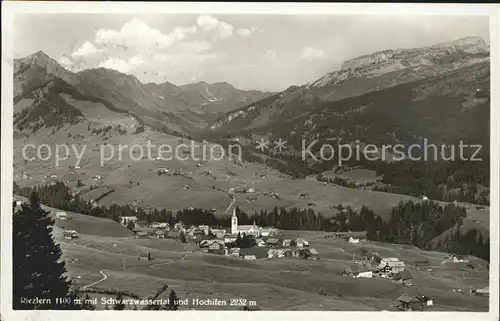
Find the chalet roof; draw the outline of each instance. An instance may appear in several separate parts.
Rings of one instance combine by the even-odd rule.
[[[476,293],[489,293],[489,286],[485,286],[487,287],[481,288],[476,290]]]
[[[401,261],[397,258],[383,258],[382,260],[386,262],[396,262]]]
[[[265,242],[267,243],[274,244],[279,242],[281,240],[277,239],[269,239]]]
[[[359,273],[372,271],[370,269],[362,265],[357,264],[353,264],[346,268],[347,271],[350,271],[354,273]]]
[[[238,230],[242,231],[254,229],[258,229],[258,227],[254,225],[238,225]]]
[[[416,300],[420,300],[415,296],[411,296],[407,294],[402,294],[398,299],[398,301],[406,303],[409,303]]]
[[[319,254],[316,249],[312,248],[310,248],[308,249],[311,254],[314,255],[319,255]]]

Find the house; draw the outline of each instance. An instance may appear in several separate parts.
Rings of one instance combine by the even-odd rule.
[[[345,269],[343,273],[344,276],[347,276],[355,278],[372,278],[373,276],[372,270],[365,266],[357,264],[353,264]]]
[[[208,250],[219,250],[223,248],[225,248],[225,244],[222,242],[218,240],[209,240]]]
[[[196,228],[194,229],[189,231],[189,235],[195,240],[199,239],[204,236],[206,235],[204,231]]]
[[[70,240],[77,237],[76,231],[74,230],[65,230],[63,233],[65,239],[69,239]]]
[[[160,229],[169,229],[169,227],[170,227],[168,223],[161,223],[155,222],[150,225],[151,228]]]
[[[134,224],[138,222],[138,218],[135,216],[122,216],[124,217],[120,217],[120,222],[121,224],[126,226],[130,222],[134,223]]]
[[[145,253],[141,253],[139,257],[137,258],[140,260],[145,260],[149,261],[152,260],[151,253],[149,252]]]
[[[204,235],[208,235],[210,231],[210,230],[209,226],[205,225],[199,225],[198,228],[199,230],[204,232]]]
[[[283,241],[282,241],[278,239],[271,238],[266,240],[266,245],[270,247],[278,248],[283,246]]]
[[[284,239],[283,242],[283,246],[288,247],[290,247],[292,242],[292,240],[290,239]]]
[[[266,246],[266,242],[261,239],[256,239],[256,245],[259,247],[264,247]]]
[[[267,253],[267,257],[271,259],[275,258],[284,257],[284,251],[281,249],[269,249]]]
[[[296,240],[296,246],[300,248],[307,247],[309,246],[309,242],[304,239],[300,238],[299,238],[297,239]]]
[[[283,249],[283,253],[284,257],[292,257],[293,255],[293,250],[291,249]]]
[[[145,231],[137,231],[135,234],[135,238],[138,239],[149,238],[149,233]]]
[[[411,296],[407,294],[402,294],[398,299],[397,307],[401,310],[408,311],[423,311],[425,307],[429,307],[433,306],[433,300],[423,295],[413,296]]]
[[[278,232],[278,230],[276,228],[272,227],[267,227],[263,228],[260,228],[260,235],[263,237],[267,237],[276,235]]]
[[[360,239],[356,238],[353,238],[351,235],[347,240],[349,243],[356,244],[360,243]]]
[[[69,219],[68,218],[68,217],[66,212],[57,212],[56,215],[56,219],[65,220]]]
[[[473,293],[474,294],[478,296],[489,296],[489,286],[486,287],[478,289],[472,291]]]
[[[395,275],[394,280],[399,281],[399,282],[404,284],[410,286],[412,285],[413,279],[409,271],[404,270],[399,272]]]
[[[247,260],[256,260],[256,256],[254,255],[244,255],[244,259]]]
[[[397,274],[397,273],[405,270],[405,263],[401,261],[400,262],[398,258],[382,258],[380,263],[377,268],[379,270],[384,273],[390,273]]]
[[[174,229],[179,230],[180,230],[184,227],[182,222],[179,222],[174,224]]]
[[[154,236],[159,239],[164,239],[166,237],[167,233],[165,230],[161,230],[162,229],[158,230],[155,230],[154,232]]]
[[[318,260],[319,258],[319,253],[313,248],[306,248],[308,249],[304,249],[300,250],[299,254],[299,258],[305,259]]]
[[[238,237],[230,234],[226,234],[225,236],[224,234],[223,240],[224,238],[224,243],[226,243],[226,244],[235,242],[237,238]]]
[[[470,260],[465,259],[464,256],[460,255],[455,255],[451,254],[453,255],[449,255],[447,259],[451,262],[456,263],[469,263]]]

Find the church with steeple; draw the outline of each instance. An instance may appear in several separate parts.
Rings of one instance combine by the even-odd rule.
[[[261,233],[261,228],[256,225],[254,220],[253,225],[238,225],[238,219],[236,215],[236,209],[233,209],[233,213],[231,221],[231,234],[233,235],[237,235],[238,233],[246,235],[252,235],[256,237],[260,237]]]

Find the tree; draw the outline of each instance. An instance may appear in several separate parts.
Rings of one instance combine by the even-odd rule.
[[[135,223],[131,221],[128,221],[127,226],[128,229],[132,231],[135,229]]]
[[[39,195],[35,192],[31,192],[28,204],[23,204],[18,212],[13,215],[13,308],[22,310],[45,309],[70,310],[82,308],[73,302],[76,296],[71,290],[71,284],[65,276],[66,271],[65,263],[61,258],[62,253],[60,247],[56,245],[52,237],[52,229],[53,221],[48,212],[41,208]],[[42,297],[51,301],[46,303],[21,303],[21,298],[36,298]],[[69,298],[68,303],[60,303],[61,299]]]
[[[91,299],[88,294],[88,292],[83,299],[82,302],[82,309],[85,310],[94,310],[97,308],[91,303]]]
[[[113,310],[124,310],[125,308],[125,304],[121,301],[123,300],[123,296],[122,293],[118,293],[117,297],[116,298],[116,302],[114,306],[113,305]]]
[[[184,231],[181,231],[179,235],[180,240],[182,243],[186,243],[186,236]]]
[[[169,295],[168,299],[169,299],[167,307],[167,310],[178,310],[178,302],[179,298],[177,296],[176,292],[172,289]]]

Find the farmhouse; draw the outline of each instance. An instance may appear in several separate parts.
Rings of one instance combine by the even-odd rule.
[[[155,222],[150,225],[151,228],[160,229],[169,229],[169,227],[170,227],[168,223],[163,223]]]
[[[373,276],[372,270],[368,268],[368,267],[357,264],[353,264],[345,269],[343,273],[344,276],[347,276],[355,278],[372,278]]]
[[[409,311],[423,311],[425,306],[426,307],[432,307],[433,305],[433,300],[423,295],[413,296],[411,296],[407,294],[402,294],[398,299],[397,306],[400,310]]]
[[[77,237],[77,232],[74,230],[65,230],[63,233],[65,239],[69,239],[70,240]]]
[[[400,262],[398,258],[383,258],[377,268],[379,270],[384,273],[390,273],[397,274],[397,273],[405,270],[405,263],[401,261]]]
[[[279,231],[275,228],[271,227],[260,228],[260,235],[263,237],[267,237],[276,235],[278,232]]]
[[[404,270],[406,271],[403,271],[399,272],[395,275],[394,280],[400,281],[399,282],[404,284],[410,286],[412,285],[413,279],[410,273],[411,272]]]
[[[141,253],[139,257],[137,258],[140,260],[145,260],[149,261],[152,260],[152,257],[150,252],[146,252],[148,253]]]
[[[127,226],[129,222],[136,223],[138,222],[138,218],[135,216],[122,216],[124,217],[120,217],[120,222],[121,224]]]
[[[223,240],[224,238],[224,243],[226,243],[226,244],[235,242],[237,238],[238,237],[230,234],[226,234],[225,236],[224,234]]]
[[[69,219],[68,218],[68,217],[66,212],[57,212],[56,215],[56,219],[65,220]]]
[[[167,233],[166,231],[161,229],[156,229],[158,230],[155,230],[153,235],[157,238],[160,239],[164,239],[166,237]]]
[[[360,239],[356,238],[353,238],[351,235],[347,240],[349,243],[356,244],[360,243]]]
[[[474,294],[478,296],[489,296],[489,286],[486,287],[478,289],[472,291],[473,293]]]
[[[461,255],[456,255],[452,254],[450,255],[449,255],[447,259],[451,262],[456,263],[467,263],[470,261],[466,259]]]
[[[283,246],[288,247],[290,247],[292,242],[292,240],[290,239],[284,239],[283,242]]]
[[[300,238],[299,237],[296,241],[296,246],[300,248],[307,247],[309,246],[309,242],[304,239]]]
[[[283,246],[283,242],[281,240],[272,238],[266,240],[266,245],[270,247],[278,248]]]
[[[149,238],[150,235],[149,234],[147,231],[137,231],[135,234],[135,238],[139,239],[148,238]]]
[[[266,246],[266,242],[264,240],[260,239],[256,239],[256,245],[259,247],[264,247]]]
[[[304,249],[300,250],[299,255],[300,258],[305,259],[318,260],[319,258],[319,253],[313,248],[306,248],[308,249]]]
[[[267,257],[271,259],[275,258],[284,257],[284,251],[281,249],[269,249],[267,253]]]

